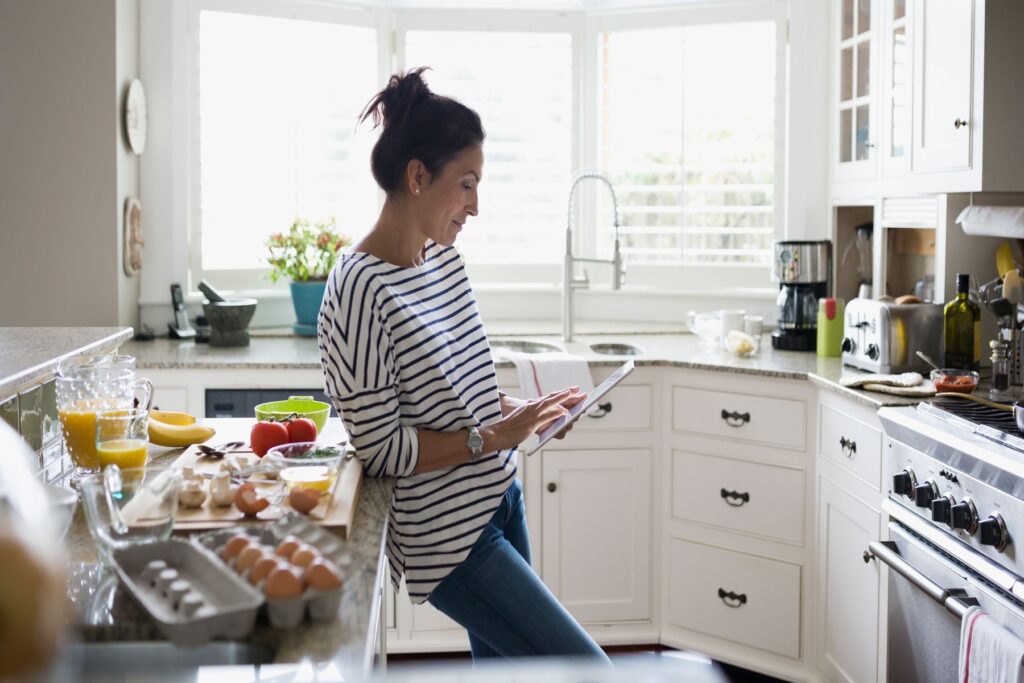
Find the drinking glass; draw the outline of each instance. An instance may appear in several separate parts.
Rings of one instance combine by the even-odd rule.
[[[111,564],[112,553],[133,544],[168,539],[171,533],[178,504],[178,493],[181,477],[180,470],[168,467],[122,468],[111,464],[99,474],[86,477],[81,482],[82,500],[90,533],[96,543],[99,557],[105,564]]]
[[[145,467],[147,461],[148,427],[148,411],[136,409],[104,411],[96,414],[96,449],[98,466],[102,469],[110,465],[118,465],[121,469]]]

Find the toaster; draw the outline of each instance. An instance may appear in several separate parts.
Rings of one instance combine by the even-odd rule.
[[[939,304],[899,304],[856,297],[846,305],[844,321],[844,338],[842,344],[843,363],[866,371],[885,374],[915,371],[927,373],[929,366],[915,354],[920,351],[935,359],[942,358],[943,320],[943,307]]]

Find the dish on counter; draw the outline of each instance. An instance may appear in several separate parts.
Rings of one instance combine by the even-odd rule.
[[[934,384],[937,392],[948,392],[970,394],[974,392],[980,381],[980,374],[974,371],[944,368],[931,371],[930,378]]]

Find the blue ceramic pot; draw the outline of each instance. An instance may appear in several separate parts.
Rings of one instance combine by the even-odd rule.
[[[326,281],[307,281],[303,282],[291,282],[290,287],[292,301],[298,323],[292,328],[296,333],[305,336],[315,336],[317,320],[326,285]]]

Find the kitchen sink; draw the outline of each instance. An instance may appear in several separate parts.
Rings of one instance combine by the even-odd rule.
[[[597,343],[589,346],[593,352],[606,355],[618,355],[633,356],[643,354],[643,348],[634,345],[622,343]]]
[[[129,642],[74,642],[66,650],[60,667],[70,674],[77,673],[68,680],[110,682],[136,680],[157,681],[193,681],[197,667],[218,666],[249,666],[271,663],[274,654],[269,648],[242,642],[216,642],[193,648],[182,648],[165,641],[133,641]]]
[[[492,349],[500,348],[515,352],[533,354],[551,352],[562,352],[564,349],[553,344],[524,340],[518,340],[510,339],[508,340],[491,340],[490,343]]]

